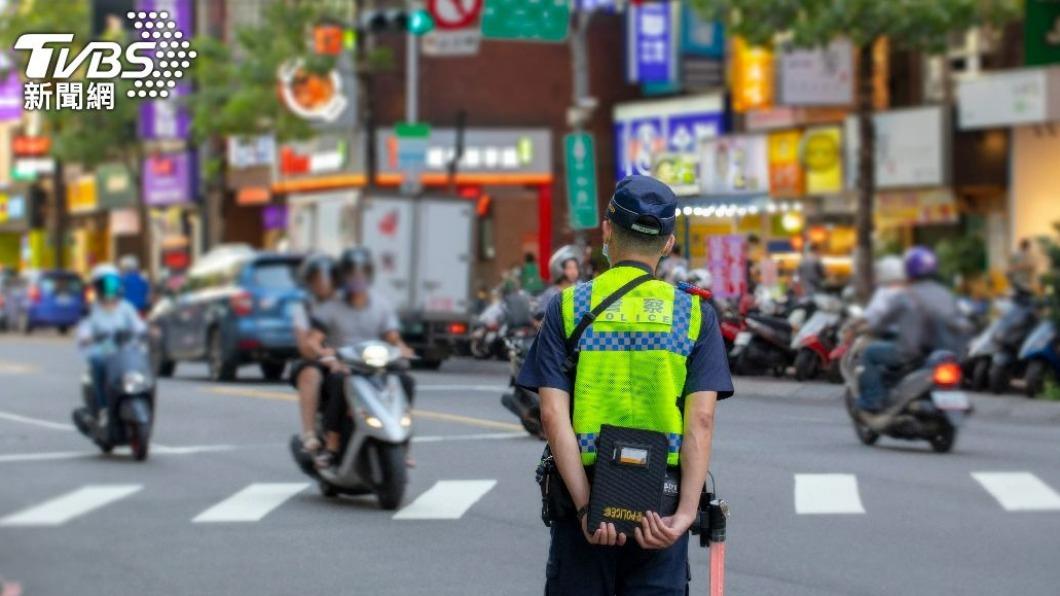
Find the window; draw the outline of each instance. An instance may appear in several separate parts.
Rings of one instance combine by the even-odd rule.
[[[273,261],[259,262],[253,266],[251,277],[252,285],[269,289],[294,289],[298,285],[296,272],[297,262],[285,260],[283,261]]]

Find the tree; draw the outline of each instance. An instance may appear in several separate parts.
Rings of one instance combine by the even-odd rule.
[[[857,246],[855,268],[858,293],[864,299],[871,293],[873,280],[873,218],[875,186],[874,172],[875,138],[872,120],[872,85],[874,70],[872,47],[878,40],[886,38],[894,49],[936,52],[944,50],[950,33],[961,32],[978,25],[1003,23],[1019,16],[1022,3],[1018,0],[691,0],[696,6],[710,16],[723,20],[731,32],[743,36],[752,44],[771,44],[778,34],[789,34],[796,47],[821,47],[838,37],[849,38],[857,49],[860,82],[857,97],[858,136],[860,141],[858,159],[858,196],[856,216]]]

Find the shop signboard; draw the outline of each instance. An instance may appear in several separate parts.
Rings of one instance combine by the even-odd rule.
[[[930,106],[877,113],[873,118],[876,137],[875,168],[876,187],[881,189],[944,186],[948,183],[949,138],[948,113],[942,106]],[[859,145],[856,119],[852,116],[845,122],[845,138],[847,162],[851,164],[846,177],[848,188],[856,188]]]
[[[1014,126],[1043,123],[1060,120],[1060,67],[1017,69],[988,74],[975,79],[960,81],[957,86],[959,129],[964,130]]]
[[[552,171],[551,135],[547,129],[527,128],[472,128],[464,131],[462,156],[457,164],[457,174],[507,174],[533,176],[550,176]],[[449,128],[431,128],[425,150],[421,154],[424,161],[422,170],[424,174],[445,174],[457,152],[457,130]],[[393,130],[377,132],[378,173],[383,176],[402,174],[401,148],[401,140]]]
[[[770,195],[774,197],[798,197],[803,195],[804,189],[804,179],[800,157],[800,145],[802,134],[800,130],[790,130],[768,134],[769,172],[769,187]]]
[[[1023,35],[1025,64],[1032,66],[1060,63],[1060,0],[1026,0],[1026,8]]]
[[[707,239],[708,267],[714,279],[712,289],[715,296],[723,299],[734,298],[744,295],[747,289],[746,271],[747,256],[745,236],[738,234],[710,236]]]
[[[134,182],[130,173],[124,165],[116,163],[102,164],[96,168],[96,187],[98,196],[99,206],[105,209],[113,209],[131,206],[136,204],[136,190]]]
[[[142,139],[154,140],[159,139],[186,139],[190,137],[191,115],[183,99],[191,93],[192,88],[190,83],[185,81],[177,81],[175,87],[169,90],[168,98],[141,101],[139,111],[138,136]],[[165,11],[169,13],[169,20],[176,25],[173,31],[174,36],[179,35],[181,39],[179,43],[189,42],[194,35],[194,25],[193,0],[138,0],[136,6],[138,11]],[[174,45],[179,42],[173,40]]]
[[[339,136],[327,135],[312,138],[308,140],[291,142],[279,145],[277,168],[281,178],[297,178],[342,172],[350,170],[350,144],[348,140]]]
[[[150,156],[145,159],[142,168],[143,200],[148,206],[157,207],[187,203],[194,199],[192,184],[193,178],[193,161],[191,152],[181,152],[177,153],[163,153]]]
[[[73,214],[80,214],[92,212],[98,209],[99,206],[96,185],[96,176],[89,174],[85,174],[80,176],[76,179],[67,183],[67,212]]]
[[[7,54],[0,53],[0,75],[6,70],[6,76],[0,82],[0,122],[15,121],[21,119],[24,102],[23,87],[17,69]]]
[[[627,80],[632,83],[657,84],[668,83],[676,80],[678,72],[678,30],[680,3],[667,1],[631,5],[628,10],[627,33]]]
[[[812,49],[795,49],[786,51],[781,54],[779,62],[779,103],[791,106],[847,106],[853,104],[855,79],[854,62],[854,49],[852,43],[845,39],[837,39],[824,48]]]
[[[730,195],[767,194],[769,190],[769,173],[766,136],[761,135],[733,135],[706,140],[700,144],[700,185],[703,195]]]
[[[574,133],[566,136],[565,141],[566,184],[571,228],[575,230],[593,229],[599,224],[599,215],[598,211],[595,148],[593,137],[587,133]]]
[[[140,221],[138,211],[133,208],[111,210],[109,214],[109,230],[112,235],[117,236],[125,236],[136,235],[140,233]]]
[[[702,141],[721,135],[724,130],[724,103],[721,94],[705,94],[674,99],[620,104],[615,106],[613,113],[617,154],[616,167],[616,177],[620,179],[633,174],[650,175],[658,157],[663,154],[673,153],[692,156],[698,160],[698,147]]]
[[[280,64],[277,75],[280,99],[289,111],[321,131],[348,130],[356,126],[357,80],[352,59],[345,51],[339,56],[333,69],[325,73],[310,72],[303,59],[292,59]]]
[[[877,227],[882,229],[918,225],[956,224],[959,220],[957,204],[950,189],[933,189],[931,190],[897,191],[878,193],[875,200],[875,222]]]
[[[705,19],[690,3],[682,2],[681,27],[681,52],[686,55],[691,55],[717,59],[723,59],[725,55],[725,44],[724,27],[721,22]]]
[[[735,112],[741,113],[754,109],[761,109],[773,105],[775,89],[774,74],[774,55],[769,49],[759,46],[750,46],[742,37],[736,36],[732,40],[731,78],[732,108]]]
[[[669,185],[677,196],[690,196],[699,194],[698,173],[699,163],[697,154],[691,153],[662,153],[657,156],[652,171],[652,176]]]
[[[247,169],[257,167],[269,167],[275,163],[276,155],[276,143],[275,136],[270,134],[248,136],[229,136],[226,140],[227,165],[231,169]]]
[[[844,176],[843,178],[842,128],[838,126],[808,128],[802,136],[799,156],[805,176],[805,192],[810,195],[827,195],[839,193],[843,190]]]
[[[567,38],[570,18],[570,0],[486,0],[481,20],[483,37],[488,38],[561,42]]]

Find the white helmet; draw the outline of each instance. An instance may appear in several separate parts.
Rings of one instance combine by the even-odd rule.
[[[564,245],[556,250],[550,258],[548,264],[550,280],[554,283],[559,281],[563,276],[564,264],[569,260],[579,261],[579,253],[578,248],[574,245]]]
[[[135,256],[130,254],[122,257],[119,261],[119,268],[123,271],[139,271],[139,259]]]
[[[713,279],[711,272],[704,268],[697,268],[692,270],[688,273],[687,280],[690,283],[702,289],[712,289]]]
[[[877,283],[882,284],[895,284],[904,282],[906,278],[904,260],[900,257],[891,255],[884,257],[877,261],[875,268],[876,278]]]
[[[107,263],[103,263],[95,266],[90,273],[90,282],[94,283],[106,276],[120,276],[120,272],[113,264]]]

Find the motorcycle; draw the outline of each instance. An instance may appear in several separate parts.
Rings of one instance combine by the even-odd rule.
[[[902,368],[891,370],[885,377],[888,396],[881,423],[870,425],[864,420],[857,404],[860,392],[859,377],[863,368],[860,362],[863,351],[872,339],[868,335],[861,335],[842,358],[841,369],[846,388],[844,398],[846,409],[853,423],[857,437],[863,444],[871,446],[883,435],[904,440],[927,440],[935,452],[944,453],[951,451],[955,443],[959,428],[973,411],[969,398],[960,388],[961,368],[954,353],[937,350],[922,362],[916,362]]]
[[[407,484],[406,453],[412,435],[410,403],[397,373],[408,368],[408,362],[402,358],[397,347],[378,341],[368,341],[338,349],[338,358],[352,370],[345,382],[344,394],[350,413],[342,430],[338,461],[333,469],[317,469],[311,456],[303,450],[301,437],[295,434],[290,441],[290,448],[295,461],[303,472],[317,481],[321,494],[330,498],[340,494],[353,495],[375,494],[381,507],[392,511],[401,504]]]
[[[519,327],[510,332],[505,338],[509,356],[510,370],[510,391],[503,394],[501,398],[502,405],[516,416],[527,433],[544,440],[545,436],[541,422],[540,399],[538,395],[517,385],[516,380],[537,332],[533,327]]]
[[[1057,349],[1057,336],[1055,324],[1050,320],[1044,320],[1030,333],[1020,348],[1019,358],[1024,370],[1024,391],[1027,396],[1033,398],[1039,396],[1044,389],[1046,378],[1050,377],[1055,380],[1060,376],[1060,354]]]
[[[114,334],[103,334],[94,338],[96,345],[111,341],[113,350],[107,357],[105,367],[105,387],[107,407],[105,424],[94,413],[96,400],[95,391],[90,371],[84,374],[81,383],[83,406],[75,409],[71,415],[76,428],[95,443],[103,453],[110,453],[115,446],[130,445],[135,460],[142,461],[147,459],[154,415],[156,385],[146,344],[142,339],[124,331]]]
[[[794,366],[795,379],[799,382],[817,377],[820,372],[829,370],[832,364],[830,354],[837,344],[838,333],[843,307],[842,302],[836,297],[825,294],[819,294],[813,297],[816,305],[815,312],[799,329],[792,341],[791,349],[795,351]]]
[[[1036,304],[1030,294],[1020,293],[1014,297],[1012,305],[1006,313],[1001,317],[1000,322],[991,339],[996,344],[987,373],[987,385],[991,392],[998,394],[1005,392],[1009,387],[1011,378],[1021,373],[1019,355],[1020,347],[1039,321]]]
[[[812,300],[803,300],[795,304],[786,317],[772,316],[776,309],[769,300],[761,300],[759,313],[749,314],[745,319],[746,330],[738,332],[730,356],[736,374],[750,375],[769,370],[777,377],[782,376],[793,362],[794,352],[791,347],[793,334],[812,313],[814,306]]]

